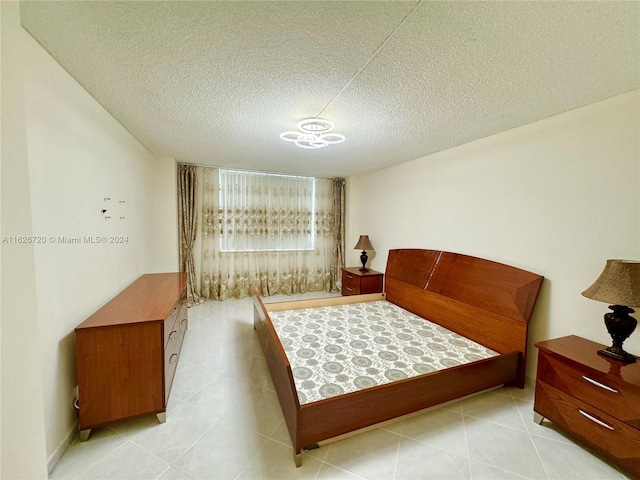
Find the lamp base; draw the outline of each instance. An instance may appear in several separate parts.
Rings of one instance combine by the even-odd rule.
[[[622,346],[624,341],[631,335],[635,329],[637,324],[637,320],[628,314],[635,312],[632,308],[626,306],[614,305],[610,305],[609,308],[614,311],[603,315],[607,329],[613,341],[613,345],[605,349],[599,351],[599,353],[619,361],[626,363],[631,363],[636,362],[637,357],[623,350]]]
[[[609,348],[599,350],[598,353],[602,355],[606,356],[625,363],[635,363],[638,357],[623,350],[619,352],[614,351],[613,347],[607,347]]]
[[[364,249],[361,254],[360,259],[363,267],[358,270],[364,272],[368,271],[368,269],[366,267],[366,263],[368,259],[367,253]]]

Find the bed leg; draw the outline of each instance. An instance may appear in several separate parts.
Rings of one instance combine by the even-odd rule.
[[[297,468],[301,467],[302,463],[302,455],[301,451],[300,453],[294,451],[294,461],[296,468]]]
[[[534,416],[533,418],[535,423],[541,425],[545,417],[534,411]]]

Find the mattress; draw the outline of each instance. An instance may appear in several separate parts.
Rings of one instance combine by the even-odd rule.
[[[269,315],[290,363],[299,400],[301,405],[479,360],[496,356],[498,353],[449,330],[411,313],[386,300],[353,304],[270,312]]]

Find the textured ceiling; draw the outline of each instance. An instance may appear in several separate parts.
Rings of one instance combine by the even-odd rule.
[[[350,176],[397,164],[639,88],[640,84],[640,1],[569,2],[532,2],[424,1],[263,1],[197,2],[35,1],[21,2],[22,26],[129,131],[155,155],[192,163],[325,176]],[[347,139],[344,143],[317,150],[304,150],[279,139],[280,132],[293,129],[298,121],[310,117],[328,118]]]

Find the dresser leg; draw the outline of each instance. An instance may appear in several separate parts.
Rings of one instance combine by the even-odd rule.
[[[161,424],[166,422],[166,412],[161,412],[156,415],[158,420]]]
[[[87,429],[85,430],[80,430],[79,433],[79,440],[82,442],[84,442],[88,440],[91,432],[91,429]]]
[[[534,416],[533,418],[534,422],[540,425],[541,425],[545,417],[534,411]]]

